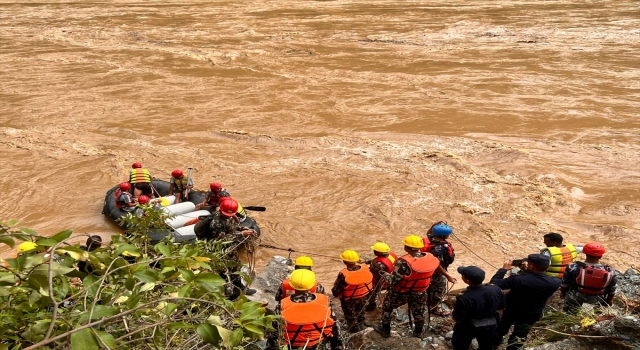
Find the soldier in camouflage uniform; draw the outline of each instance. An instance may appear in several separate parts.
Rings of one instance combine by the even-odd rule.
[[[439,261],[431,254],[420,252],[424,245],[422,238],[418,236],[412,235],[406,237],[403,241],[405,250],[408,254],[395,261],[393,273],[384,275],[390,287],[383,303],[382,310],[381,324],[374,326],[374,330],[386,338],[391,336],[391,317],[394,310],[407,303],[415,325],[413,333],[417,338],[421,336],[424,330],[425,318],[424,314],[427,298],[426,291],[429,285],[431,276],[436,271],[444,275],[451,283],[456,281],[440,265]]]
[[[257,232],[251,229],[247,229],[241,226],[235,214],[237,213],[238,203],[232,199],[227,199],[220,204],[220,210],[213,213],[210,219],[208,230],[204,227],[200,226],[195,228],[195,232],[198,239],[209,240],[214,240],[228,242],[232,242],[232,250],[228,252],[225,259],[237,262],[237,267],[225,272],[219,273],[222,278],[229,280],[225,290],[228,297],[232,300],[238,297],[240,293],[245,288],[241,276],[235,273],[239,271],[239,268],[242,264],[238,256],[237,248],[250,236],[256,236]],[[256,292],[254,289],[246,289],[245,294],[250,295]]]
[[[453,246],[447,241],[447,237],[453,233],[451,227],[442,222],[438,222],[431,227],[426,238],[423,239],[425,247],[420,251],[430,253],[438,259],[443,269],[447,270],[448,266],[454,261],[455,257]],[[446,316],[450,314],[441,308],[440,305],[447,291],[447,280],[445,276],[437,272],[432,275],[431,282],[427,291],[428,299],[427,304],[432,309],[434,314],[442,316]]]
[[[365,329],[365,315],[364,310],[373,287],[372,283],[373,277],[367,265],[363,264],[359,264],[360,259],[357,253],[352,250],[346,250],[340,256],[346,266],[338,275],[332,289],[333,296],[339,298],[347,324],[349,332],[354,333]]]

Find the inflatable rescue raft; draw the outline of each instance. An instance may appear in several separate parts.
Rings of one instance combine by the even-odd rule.
[[[195,210],[196,204],[202,203],[205,198],[205,194],[201,192],[191,191],[188,200],[174,205],[175,196],[168,196],[169,188],[169,182],[161,180],[153,180],[151,184],[163,198],[162,205],[162,210],[169,214],[175,215],[173,218],[167,219],[165,227],[156,229],[149,233],[152,244],[156,244],[168,235],[172,235],[177,243],[191,241],[196,239],[195,229],[197,229],[195,224],[184,225],[199,217],[210,215],[209,210]],[[116,206],[116,192],[120,186],[115,186],[106,193],[103,209],[102,213],[117,225],[125,229],[118,221],[118,219],[129,214]],[[254,219],[246,215],[241,221],[241,225],[248,228],[253,229],[260,233],[260,229]]]

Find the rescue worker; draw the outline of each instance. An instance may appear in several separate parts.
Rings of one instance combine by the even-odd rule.
[[[364,262],[369,265],[369,268],[373,276],[372,285],[373,283],[373,290],[368,299],[369,300],[365,310],[368,311],[375,311],[376,307],[377,297],[381,289],[386,289],[387,285],[381,277],[384,273],[391,273],[393,270],[393,265],[398,258],[396,254],[392,252],[387,244],[383,242],[376,242],[371,248],[377,258]]]
[[[581,251],[586,254],[586,260],[583,262],[576,262],[569,265],[564,272],[561,287],[561,297],[565,299],[563,310],[565,312],[575,314],[583,303],[587,303],[597,305],[612,305],[617,288],[617,281],[615,270],[608,266],[601,264],[600,260],[606,251],[605,247],[601,244],[596,242],[588,242]]]
[[[430,230],[430,234],[423,239],[425,246],[420,251],[430,253],[440,261],[440,266],[446,271],[455,258],[455,253],[452,245],[447,239],[453,232],[452,228],[443,222],[440,222],[433,225]],[[443,298],[447,292],[447,281],[444,275],[437,272],[433,274],[427,293],[428,300],[427,304],[431,309],[434,314],[441,316],[448,316],[451,312],[446,310],[441,306]]]
[[[290,283],[295,290],[294,294],[283,299],[279,307],[282,319],[284,323],[283,330],[283,340],[289,349],[305,348],[310,350],[325,349],[324,344],[329,343],[332,350],[339,350],[343,349],[336,317],[331,308],[329,299],[323,294],[308,291],[316,284],[315,274],[311,271],[306,269],[298,269],[291,274]]]
[[[239,207],[238,202],[232,199],[228,199],[221,203],[219,210],[213,212],[207,219],[196,224],[195,232],[198,239],[213,240],[221,240],[242,241],[246,237],[258,234],[255,230],[242,227],[238,218],[236,215]]]
[[[280,286],[276,292],[275,297],[276,302],[280,302],[281,300],[294,294],[295,290],[290,283],[290,279],[285,279]],[[294,270],[305,269],[311,271],[313,266],[313,261],[310,257],[306,256],[299,256],[295,261],[294,266]],[[317,283],[308,291],[311,293],[317,293],[324,294],[325,292],[324,287]]]
[[[185,200],[186,198],[185,194],[187,189],[192,189],[194,185],[192,178],[186,178],[181,170],[174,170],[171,174],[172,176],[170,180],[169,191],[169,195],[175,195],[175,204],[180,203],[184,195]]]
[[[547,300],[559,289],[561,281],[559,278],[545,275],[550,263],[550,258],[542,254],[530,254],[527,258],[526,270],[522,274],[512,275],[505,279],[505,274],[513,267],[512,260],[507,260],[491,279],[490,283],[496,285],[504,290],[510,289],[506,296],[506,306],[493,337],[493,348],[497,349],[503,341],[503,337],[509,332],[510,327],[514,324],[514,329],[508,340],[507,350],[521,349],[534,323],[540,319]]]
[[[134,187],[134,193],[133,191],[134,198],[138,198],[139,196],[143,194],[151,198],[155,198],[152,190],[151,183],[151,177],[149,172],[147,169],[143,168],[141,163],[137,162],[132,164],[132,169],[130,172],[129,180],[130,184]]]
[[[477,350],[490,350],[492,342],[492,335],[496,327],[499,316],[497,311],[505,308],[505,298],[501,289],[496,286],[486,285],[481,285],[485,278],[485,272],[481,269],[475,266],[460,266],[457,270],[462,277],[463,282],[469,285],[463,292],[456,297],[456,301],[452,316],[456,323],[453,328],[452,345],[454,350],[468,350],[474,338],[476,338],[479,346]]]
[[[134,209],[134,214],[139,218],[140,218],[146,214],[143,208],[143,206],[150,203],[156,207],[156,209],[161,201],[161,199],[155,199],[151,200],[148,196],[144,195],[141,195],[138,199],[137,203]]]
[[[228,272],[220,272],[220,276],[229,281],[226,286],[225,291],[230,300],[236,299],[243,290],[246,295],[251,295],[255,293],[256,289],[245,288],[242,276],[236,273],[242,264],[238,255],[238,250],[243,243],[251,236],[258,236],[255,230],[242,227],[236,215],[238,208],[238,204],[234,199],[229,199],[222,202],[219,209],[211,214],[207,219],[198,223],[194,229],[197,238],[203,240],[215,240],[227,242],[231,242],[231,250],[227,254],[227,259],[232,260],[237,262],[237,268],[229,270]]]
[[[129,182],[124,182],[119,185],[119,189],[115,191],[114,195],[116,199],[116,207],[126,212],[133,212],[136,206],[136,200],[130,192],[129,193],[131,186]]]
[[[221,199],[225,197],[230,197],[230,194],[224,189],[220,183],[215,182],[210,184],[210,190],[206,193],[205,198],[202,203],[196,205],[196,209],[207,209],[213,212],[221,203]]]
[[[439,260],[429,253],[419,251],[425,246],[421,237],[414,235],[410,235],[403,240],[405,255],[396,260],[393,272],[384,276],[390,287],[383,301],[381,323],[374,326],[374,330],[386,338],[391,337],[391,316],[394,310],[408,303],[409,314],[413,316],[413,320],[415,327],[413,332],[414,336],[421,337],[424,330],[425,316],[424,316],[427,298],[426,291],[435,270],[444,275],[450,282],[455,283],[456,279],[449,275],[439,264]]]
[[[365,308],[370,294],[373,288],[372,282],[373,276],[366,264],[360,264],[360,259],[356,251],[350,250],[346,250],[339,256],[343,261],[345,268],[341,270],[336,279],[333,286],[332,291],[333,296],[339,298],[346,321],[349,332],[355,333],[366,329],[364,308]]]
[[[578,254],[582,251],[582,247],[577,246],[577,247],[569,243],[563,245],[563,238],[560,234],[552,232],[544,235],[543,237],[546,248],[541,250],[541,254],[549,256],[551,260],[551,264],[546,273],[550,276],[562,278],[565,268],[571,263],[575,262]]]

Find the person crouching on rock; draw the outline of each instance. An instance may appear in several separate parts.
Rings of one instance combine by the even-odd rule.
[[[275,300],[279,303],[283,299],[289,297],[295,293],[295,289],[291,286],[290,279],[285,279],[280,286],[277,291],[275,295]],[[310,257],[306,256],[299,256],[295,261],[294,266],[294,270],[305,269],[311,271],[313,266],[313,261]],[[325,290],[323,286],[317,283],[309,289],[309,293],[317,293],[324,294]]]
[[[376,303],[379,292],[387,287],[386,282],[381,278],[382,274],[393,272],[393,264],[398,258],[396,254],[392,252],[387,244],[383,242],[377,242],[371,247],[376,257],[370,261],[366,261],[373,276],[373,290],[371,294],[368,298],[368,302],[365,310],[369,312],[376,310]]]
[[[328,341],[332,350],[342,350],[343,346],[337,324],[336,317],[331,308],[329,299],[323,294],[308,291],[316,285],[315,275],[311,270],[299,269],[292,273],[289,280],[291,285],[295,290],[294,294],[283,299],[279,307],[284,324],[283,329],[283,340],[289,349],[295,349],[304,348],[309,350],[324,349],[324,342]]]
[[[440,273],[446,277],[448,281],[455,283],[456,279],[449,275],[440,265],[439,260],[429,253],[419,251],[425,246],[422,237],[411,235],[403,239],[404,249],[407,254],[401,257],[395,262],[393,273],[384,275],[390,287],[388,292],[383,301],[381,323],[374,326],[374,330],[386,338],[391,337],[391,318],[393,311],[403,305],[408,303],[409,314],[413,316],[413,320],[415,327],[413,333],[415,337],[421,337],[424,330],[425,318],[424,314],[427,300],[427,290],[434,272]]]
[[[187,189],[192,189],[194,185],[192,178],[186,178],[181,170],[174,170],[171,174],[172,176],[170,180],[169,194],[175,196],[175,202],[176,204],[180,203]]]
[[[461,267],[456,270],[461,274],[463,280],[468,286],[461,294],[456,297],[456,302],[452,316],[456,323],[453,329],[452,344],[454,350],[468,350],[474,338],[476,338],[479,346],[478,350],[490,350],[492,346],[492,335],[497,325],[498,316],[497,311],[505,308],[505,298],[501,289],[497,286],[481,285],[485,277],[485,272],[481,269],[475,266]]]
[[[359,264],[360,260],[359,255],[354,250],[345,250],[340,256],[346,266],[338,275],[332,289],[333,296],[340,299],[341,305],[347,324],[349,332],[354,333],[366,329],[365,322],[365,315],[364,310],[373,287],[372,282],[373,276],[366,264]]]

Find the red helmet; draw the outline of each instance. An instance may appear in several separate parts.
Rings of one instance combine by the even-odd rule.
[[[173,172],[172,170],[171,176],[175,178],[179,178],[183,177],[183,172],[180,170],[174,170]]]
[[[587,255],[596,256],[594,257],[599,257],[603,256],[606,251],[605,247],[601,244],[596,242],[589,242],[583,247],[583,251],[582,252]]]
[[[230,198],[227,198],[223,201],[222,201],[219,208],[222,215],[228,217],[234,216],[237,212],[238,208],[238,202]]]
[[[132,168],[136,169],[137,168],[142,168],[142,164],[138,162],[136,162],[132,164]]]
[[[149,202],[150,200],[150,198],[149,197],[145,195],[141,195],[140,197],[139,195],[138,202],[141,204],[145,204]]]
[[[214,182],[215,183],[210,183],[210,188],[211,190],[220,191],[222,189],[222,185],[220,183]]]
[[[130,183],[126,182],[122,182],[124,183],[120,183],[119,188],[122,191],[127,191],[129,190],[131,186]]]

